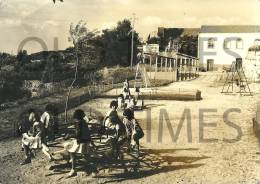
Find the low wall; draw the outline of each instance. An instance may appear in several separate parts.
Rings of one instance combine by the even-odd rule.
[[[171,82],[177,81],[177,75],[176,71],[172,71],[174,72],[147,72],[148,75],[150,79],[162,80],[166,80],[173,81]]]
[[[141,99],[154,100],[170,100],[189,101],[197,101],[202,99],[201,92],[202,91],[196,90],[181,90],[181,89],[177,91],[170,90],[172,91],[166,90],[157,90],[149,89],[151,90],[146,90],[142,92],[141,91],[140,97]],[[118,94],[116,89],[113,90],[108,92],[100,95],[97,97],[102,98],[110,98],[114,99],[117,98]],[[131,89],[131,94],[134,94],[134,89]]]
[[[171,71],[173,72],[147,72],[148,76],[150,79],[161,80],[167,80],[172,82],[186,80],[192,79],[198,77],[198,75],[193,72],[187,73],[189,72],[183,73],[185,72],[180,72],[177,77],[177,72],[175,71]]]

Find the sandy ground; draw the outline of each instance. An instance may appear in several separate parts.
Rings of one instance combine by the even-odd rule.
[[[101,165],[95,177],[87,174],[91,171],[87,169],[79,169],[78,176],[71,178],[66,178],[69,167],[61,161],[57,161],[50,164],[40,152],[30,165],[22,166],[18,165],[23,158],[23,154],[20,150],[20,141],[17,139],[4,141],[0,142],[0,183],[109,183],[113,182],[136,183],[178,183],[185,184],[190,183],[194,184],[243,183],[255,184],[260,183],[260,158],[259,141],[255,136],[252,129],[252,119],[255,114],[256,105],[260,95],[256,94],[254,96],[226,95],[221,94],[221,86],[215,81],[222,75],[218,73],[203,73],[198,79],[190,81],[178,82],[162,88],[167,90],[186,89],[197,89],[202,91],[203,100],[199,101],[144,101],[147,108],[143,111],[136,111],[135,115],[138,120],[145,131],[145,136],[141,142],[141,166],[138,173],[131,172],[124,175],[121,167],[114,164],[107,164],[105,170]],[[93,107],[104,113],[108,110],[108,106],[111,99],[95,99],[79,107],[83,109],[89,107]],[[232,123],[224,122],[223,114],[227,111],[234,108],[240,110],[240,113],[234,112],[229,114],[228,118]],[[183,125],[179,132],[179,137],[174,139],[177,134],[178,126],[180,125],[182,116],[185,111]],[[240,138],[234,142],[228,144],[227,140],[232,140],[238,137],[238,128],[242,133]],[[48,170],[50,165],[58,166],[59,172]],[[202,123],[213,123],[213,126],[201,128]],[[214,142],[206,142],[200,139],[203,133],[204,139],[214,139]],[[187,122],[190,122],[190,130],[188,134]],[[210,111],[204,113],[203,119],[200,115],[202,111]],[[50,147],[54,150],[61,149],[58,147]],[[171,129],[174,135],[169,134]],[[255,85],[250,87],[256,89]],[[119,114],[123,113],[119,110]]]

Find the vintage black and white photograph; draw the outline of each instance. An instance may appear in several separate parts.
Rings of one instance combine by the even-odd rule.
[[[71,0],[0,0],[0,184],[93,184],[118,183],[137,184],[142,183],[165,184],[260,184],[260,0]]]

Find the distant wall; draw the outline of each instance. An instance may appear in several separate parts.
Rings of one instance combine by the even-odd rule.
[[[150,79],[165,80],[173,81],[177,81],[177,75],[175,71],[171,72],[148,72],[148,75]]]

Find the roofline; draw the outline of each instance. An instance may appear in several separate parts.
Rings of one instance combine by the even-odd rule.
[[[199,33],[199,34],[204,33],[224,33],[222,34],[229,33],[260,33],[260,25],[202,25],[200,30]]]

